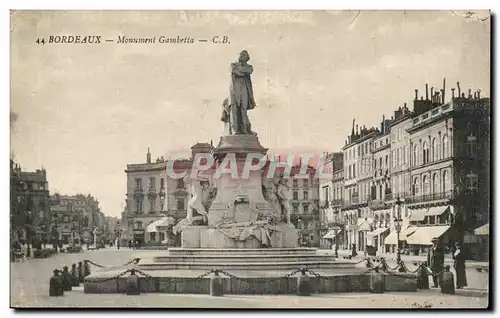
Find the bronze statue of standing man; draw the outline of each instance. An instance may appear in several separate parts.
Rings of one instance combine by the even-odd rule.
[[[244,50],[240,53],[238,62],[231,63],[231,76],[229,100],[224,102],[223,109],[222,120],[228,124],[229,128],[228,133],[232,135],[239,134],[250,134],[255,135],[255,133],[251,131],[251,124],[247,115],[247,111],[252,109],[256,106],[253,94],[251,75],[253,71],[253,67],[247,63],[250,58],[248,52]]]

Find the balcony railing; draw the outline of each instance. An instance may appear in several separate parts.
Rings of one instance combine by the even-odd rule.
[[[384,199],[386,200],[384,201],[389,201],[393,200],[393,196],[392,192],[387,192],[389,193],[385,193]]]
[[[415,195],[405,198],[406,202],[409,203],[417,203],[429,201],[441,200],[445,200],[452,199],[453,197],[453,192],[451,191],[447,191],[445,192],[435,193],[415,196]]]
[[[334,199],[336,200],[332,200],[330,204],[333,207],[339,207],[343,205],[343,200],[339,199]]]
[[[373,209],[385,207],[385,205],[384,200],[380,199],[374,199],[376,200],[371,200],[369,203],[369,207]]]

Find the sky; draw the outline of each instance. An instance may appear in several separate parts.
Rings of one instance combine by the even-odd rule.
[[[450,88],[460,81],[461,91],[481,89],[481,96],[490,96],[490,22],[487,13],[471,16],[455,11],[200,11],[48,11],[32,12],[11,13],[11,156],[25,170],[46,169],[51,193],[71,194],[90,193],[100,201],[102,211],[109,216],[119,216],[123,209],[126,190],[126,164],[145,163],[147,148],[151,148],[153,159],[179,151],[186,151],[197,142],[218,141],[224,128],[220,121],[221,105],[229,90],[229,64],[237,60],[239,52],[244,49],[249,52],[254,71],[252,78],[257,107],[249,112],[250,119],[262,145],[271,149],[299,149],[310,148],[330,152],[339,151],[351,129],[353,117],[359,125],[378,126],[383,116],[390,117],[397,108],[406,102],[411,110],[415,88],[423,95],[425,84],[441,88],[444,76],[447,82],[447,98],[451,96]],[[97,45],[59,44],[37,45],[36,40],[51,35],[99,35],[106,39],[115,39],[119,36],[136,37],[188,37],[199,39],[228,36],[230,44],[197,43],[189,44],[129,44],[105,43]]]

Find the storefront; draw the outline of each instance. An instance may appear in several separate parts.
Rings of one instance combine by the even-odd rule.
[[[387,254],[388,253],[393,252],[394,254],[397,250],[398,238],[397,239],[398,235],[394,228],[391,228],[391,232],[390,233],[385,239],[383,243],[385,245]],[[407,245],[408,236],[409,237],[413,234],[414,234],[418,227],[414,226],[407,226],[403,228],[399,234],[399,245],[401,249],[405,249]]]
[[[425,226],[417,227],[416,231],[412,234],[408,236],[406,241],[412,251],[417,255],[420,253],[427,253],[429,248],[433,245],[432,240],[436,238],[440,239],[443,247],[445,247],[449,245],[447,234],[450,227],[451,226],[446,225],[442,226]]]
[[[134,229],[133,232],[133,240],[136,246],[140,246],[144,245],[145,241],[145,230],[143,229]]]

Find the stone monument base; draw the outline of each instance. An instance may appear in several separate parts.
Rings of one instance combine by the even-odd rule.
[[[239,248],[244,249],[249,249],[264,248],[262,242],[255,236],[251,236],[245,240],[241,240],[234,239],[225,234],[224,231],[244,231],[244,227],[228,228],[221,229],[209,228],[206,226],[192,226],[184,229],[181,235],[181,243],[183,248],[196,248],[235,249]],[[296,247],[298,239],[298,231],[289,225],[281,224],[274,227],[277,231],[271,231],[270,238],[270,248],[291,248]],[[259,237],[259,232],[255,234]]]

